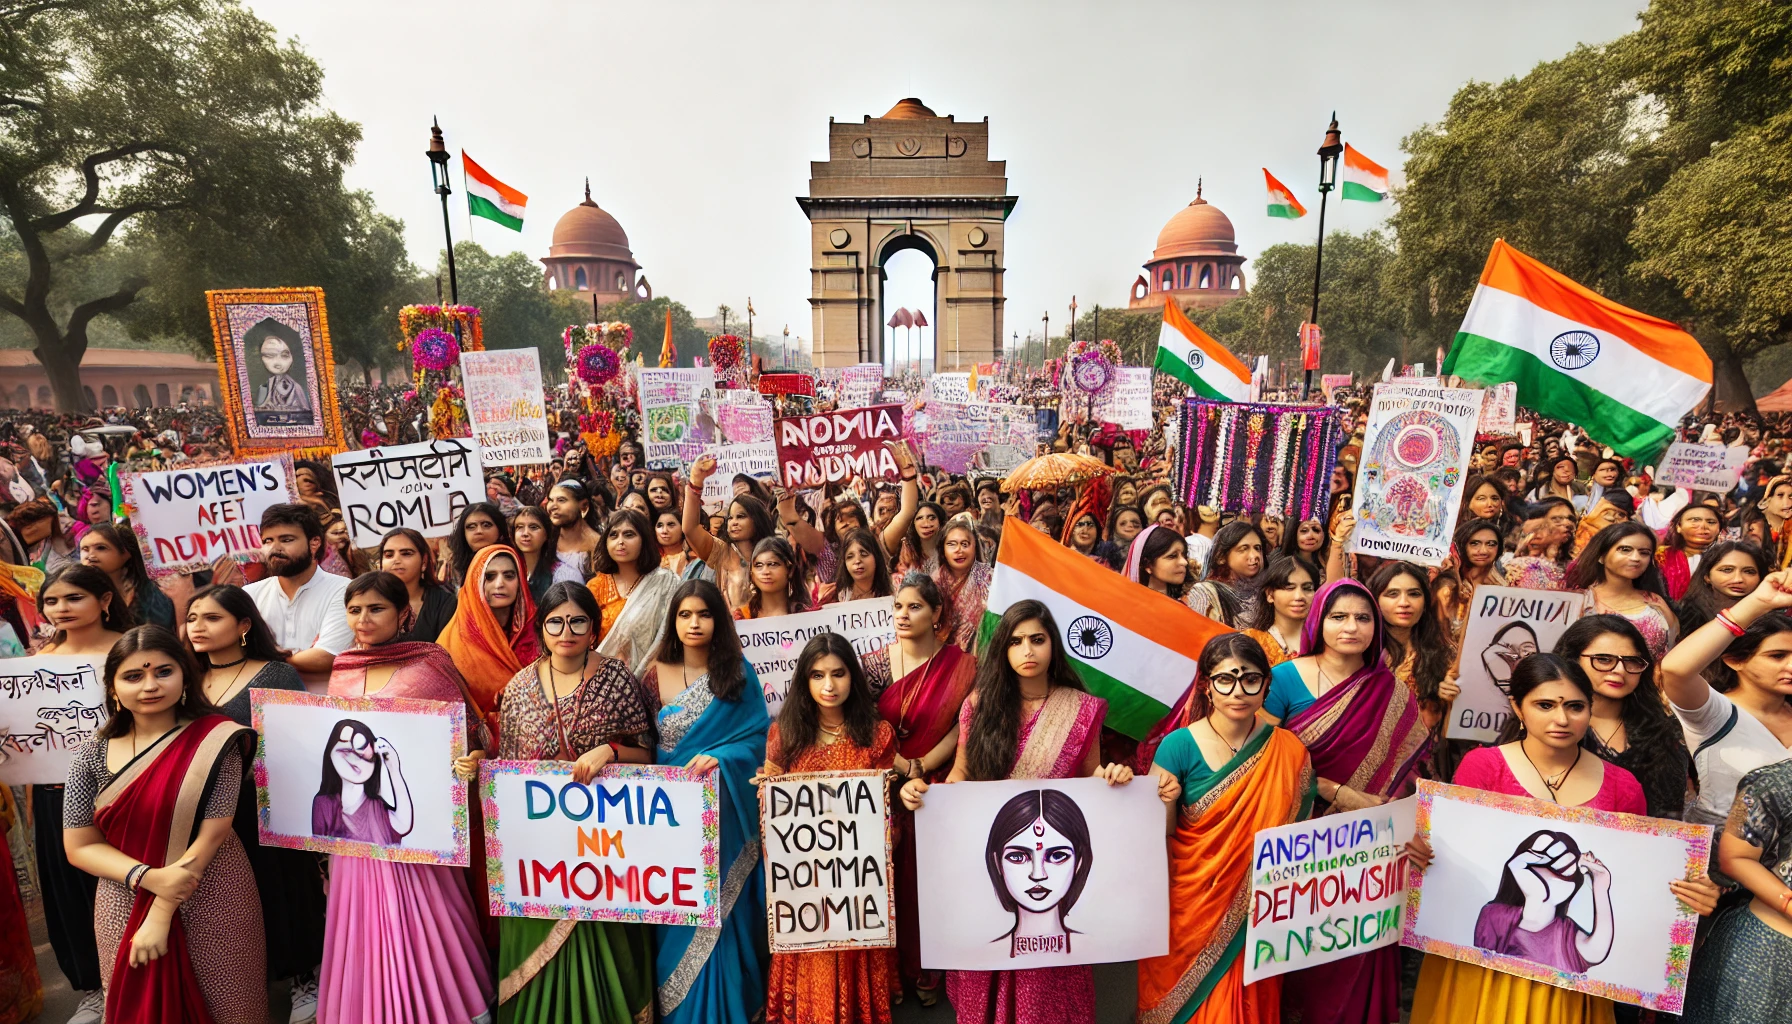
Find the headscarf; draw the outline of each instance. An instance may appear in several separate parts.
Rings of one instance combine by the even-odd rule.
[[[436,641],[449,653],[468,685],[479,707],[496,733],[498,699],[511,678],[540,655],[532,628],[535,606],[521,568],[525,564],[520,554],[507,545],[493,544],[479,550],[471,561],[459,593],[458,607]],[[518,596],[512,610],[508,632],[500,626],[482,591],[483,572],[490,560],[500,555],[510,556],[519,567]]]
[[[1065,547],[1070,547],[1072,534],[1079,519],[1086,515],[1095,518],[1097,532],[1096,547],[1106,538],[1102,534],[1107,511],[1111,501],[1112,488],[1108,477],[1097,477],[1080,488],[1066,515],[1060,540]]]
[[[1314,596],[1301,632],[1298,657],[1316,656],[1323,646],[1322,630],[1324,617],[1332,594],[1341,589],[1352,590],[1367,600],[1372,612],[1374,627],[1369,647],[1363,653],[1365,664],[1364,668],[1344,682],[1349,683],[1376,666],[1382,665],[1385,646],[1385,628],[1376,599],[1364,584],[1352,578],[1347,577],[1332,582],[1321,588]]]
[[[1142,577],[1141,559],[1146,540],[1157,530],[1168,529],[1160,524],[1153,523],[1144,527],[1135,537],[1129,549],[1126,564],[1126,578],[1146,586]]]

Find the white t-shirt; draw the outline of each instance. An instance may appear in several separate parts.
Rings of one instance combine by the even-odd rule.
[[[1693,751],[1700,792],[1687,807],[1686,821],[1721,826],[1728,817],[1741,778],[1750,771],[1792,757],[1792,749],[1782,744],[1766,725],[1718,691],[1710,689],[1706,703],[1693,712],[1671,704],[1681,724],[1688,749]]]
[[[271,576],[247,585],[244,589],[254,601],[280,647],[295,652],[319,647],[334,655],[339,654],[353,646],[353,635],[348,624],[344,604],[349,579],[318,569],[289,601],[278,576]]]

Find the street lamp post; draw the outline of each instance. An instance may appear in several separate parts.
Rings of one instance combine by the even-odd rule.
[[[1076,339],[1076,311],[1078,307],[1074,294],[1069,305],[1070,320],[1069,335],[1070,342],[1074,343]]]
[[[789,348],[790,330],[787,324],[783,329],[783,342],[781,348],[782,359],[786,366],[794,366],[794,361],[791,357]]]
[[[445,146],[443,134],[436,119],[432,118],[431,138],[426,155],[431,163],[432,183],[441,203],[449,274],[449,292],[451,301],[458,305],[458,293],[448,206],[448,198],[452,192],[447,164],[450,158]]]
[[[1042,341],[1041,368],[1049,356],[1049,311],[1046,311],[1042,317]]]
[[[1321,194],[1312,303],[1309,322],[1317,329],[1322,264],[1326,202],[1329,193],[1336,185],[1338,157],[1344,151],[1335,111],[1321,147],[1317,151],[1320,161],[1320,172],[1318,188]],[[1310,398],[1313,385],[1313,369],[1304,369],[1302,401]],[[1303,368],[1305,363],[1303,351]]]

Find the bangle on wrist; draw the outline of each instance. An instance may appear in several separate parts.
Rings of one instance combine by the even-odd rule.
[[[1725,610],[1720,610],[1714,615],[1714,620],[1735,637],[1742,637],[1746,630],[1732,619]]]

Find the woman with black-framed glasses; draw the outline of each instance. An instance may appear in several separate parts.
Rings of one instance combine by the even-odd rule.
[[[502,697],[498,757],[507,760],[571,761],[575,783],[588,783],[610,763],[651,763],[655,721],[639,682],[624,663],[595,650],[601,624],[601,607],[588,589],[576,582],[558,582],[547,589],[534,622],[542,656],[515,674]],[[514,1022],[603,1021],[614,1007],[625,1006],[630,1019],[650,1010],[654,989],[652,939],[647,925],[605,921],[580,921],[564,939],[555,933],[558,921],[507,916],[499,920],[500,1019]]]

